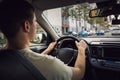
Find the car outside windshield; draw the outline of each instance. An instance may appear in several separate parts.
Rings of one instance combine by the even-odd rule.
[[[49,22],[52,26],[55,31],[56,31],[59,36],[71,35],[77,37],[116,37],[116,36],[118,37],[119,35],[113,35],[114,29],[112,29],[113,25],[110,23],[112,23],[112,19],[114,18],[111,14],[111,16],[104,17],[90,18],[89,15],[89,11],[92,9],[96,8],[96,4],[94,3],[90,4],[88,3],[84,3],[82,4],[74,5],[62,7],[54,9],[47,10],[43,12],[44,16],[45,17],[47,18]],[[120,25],[117,25],[118,30],[120,28]],[[117,32],[118,33],[120,31],[117,31]]]

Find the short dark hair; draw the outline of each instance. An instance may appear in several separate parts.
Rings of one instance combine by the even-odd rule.
[[[27,20],[28,20],[31,24],[34,17],[34,9],[32,5],[26,1],[24,0],[3,0],[5,1],[1,2],[0,7],[0,29],[3,33],[8,39],[11,38],[15,37],[18,31],[20,26],[23,25],[24,21]]]

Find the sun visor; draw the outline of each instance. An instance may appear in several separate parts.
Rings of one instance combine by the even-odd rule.
[[[99,8],[109,6],[111,6],[117,3],[117,1],[115,0],[112,0],[108,1],[96,3],[98,9]]]

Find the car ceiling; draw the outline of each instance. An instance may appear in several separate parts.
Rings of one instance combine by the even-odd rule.
[[[91,3],[96,2],[96,3],[106,1],[110,1],[108,0],[49,0],[51,1],[45,0],[28,0],[26,1],[32,2],[33,6],[39,9],[39,10],[43,10],[55,8],[69,5],[77,4],[87,2]]]

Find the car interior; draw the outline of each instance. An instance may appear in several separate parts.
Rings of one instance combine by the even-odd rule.
[[[40,53],[47,48],[47,47],[51,42],[56,41],[57,41],[57,44],[55,48],[49,55],[53,56],[58,58],[66,64],[70,66],[74,66],[76,58],[77,58],[77,49],[75,45],[75,41],[77,41],[84,40],[87,44],[87,48],[85,53],[86,57],[86,68],[84,78],[84,80],[120,80],[120,34],[118,33],[120,29],[119,28],[120,20],[119,16],[120,12],[120,0],[59,0],[49,0],[51,1],[45,0],[27,0],[28,2],[34,6],[37,20],[38,23],[44,32],[40,33],[45,37],[42,37],[42,42],[37,42],[35,39],[32,43],[31,41],[30,49],[36,52]],[[53,25],[47,20],[46,15],[48,15],[50,13],[45,10],[47,10],[64,7],[67,6],[83,4],[84,3],[90,3],[88,4],[96,3],[94,4],[98,7],[90,8],[88,13],[89,19],[101,18],[103,19],[104,17],[104,22],[110,26],[111,33],[110,31],[106,33],[102,34],[103,33],[98,33],[101,35],[99,35],[93,34],[95,33],[85,35],[81,37],[77,37],[73,35],[61,35],[57,32],[60,26],[56,29],[57,28],[54,29]],[[12,62],[13,64],[11,70],[8,70],[7,67],[4,69],[3,70],[4,67],[2,66],[8,66],[9,68],[10,62],[7,57],[7,60],[4,56],[8,54],[2,55],[1,54],[3,53],[1,50],[0,58],[0,72],[4,72],[4,77],[8,75],[7,79],[3,79],[6,80],[16,80],[16,78],[14,79],[9,79],[10,75],[9,75],[6,73],[15,74],[15,70],[17,70],[17,68],[16,67],[14,71],[14,66],[16,63]],[[39,73],[34,69],[33,71],[29,69],[27,69],[28,71],[24,70],[27,71],[24,73],[28,73],[30,72],[29,76],[31,75],[42,75]],[[56,22],[52,22],[56,24],[57,24],[56,18],[60,19],[62,18],[58,18],[57,14],[52,14],[54,15],[49,15],[52,16],[50,20],[51,22],[53,17]],[[117,33],[115,29],[116,35],[112,35],[112,33],[114,25],[118,25]],[[37,78],[33,79],[33,77],[26,78],[26,79],[35,80],[46,80],[42,77],[43,78]],[[18,73],[17,76],[19,77],[23,76],[27,76],[29,75],[21,75],[18,69]],[[110,15],[115,17],[113,19],[108,19]],[[6,65],[3,64],[4,61],[6,61],[6,59],[8,64]],[[0,42],[1,46],[0,47],[1,47],[5,46]],[[106,22],[110,20],[111,23],[109,25],[108,22]],[[7,53],[12,53],[9,51],[7,51]],[[25,79],[19,78],[18,79],[20,80],[20,79],[24,80]],[[103,27],[103,29],[105,33],[105,29]],[[107,34],[106,36],[102,36],[105,34]],[[0,79],[2,79],[2,76],[0,76]],[[12,59],[11,55],[9,58]],[[82,21],[81,19],[81,23],[82,25]],[[1,3],[2,0],[0,0]],[[88,36],[91,35],[93,36]],[[35,73],[30,73],[33,72]],[[20,74],[21,76],[18,75]]]

